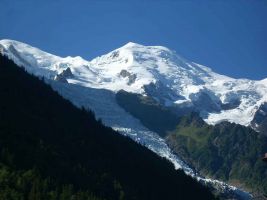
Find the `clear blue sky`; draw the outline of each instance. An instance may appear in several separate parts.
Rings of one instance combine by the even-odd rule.
[[[57,55],[64,56],[70,55],[74,56],[79,55],[86,59],[91,59],[96,56],[101,55],[121,46],[130,41],[147,45],[160,45],[169,47],[182,56],[191,60],[210,67],[216,72],[239,78],[245,78],[258,79],[267,78],[267,0],[200,0],[189,1],[161,0],[90,0],[0,0],[0,39],[7,38],[21,41]]]

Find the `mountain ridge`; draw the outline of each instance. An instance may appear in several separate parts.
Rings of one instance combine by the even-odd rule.
[[[173,51],[165,47],[159,46],[146,46],[130,42],[119,48],[106,54],[87,61],[80,57],[67,57],[63,58],[47,53],[23,43],[12,40],[0,40],[1,52],[6,55],[20,65],[26,67],[26,70],[38,76],[43,76],[49,79],[53,79],[66,68],[70,68],[75,77],[67,79],[69,83],[81,85],[86,87],[106,89],[115,92],[122,90],[139,94],[151,96],[165,106],[169,107],[186,108],[199,112],[202,118],[209,124],[216,124],[222,121],[227,121],[247,126],[249,126],[257,110],[263,103],[267,102],[267,78],[259,81],[244,79],[236,79],[215,73],[209,68],[204,66],[187,60],[178,55]],[[205,103],[213,106],[203,105]]]
[[[11,200],[31,200],[35,199],[46,200],[100,200],[129,199],[133,200],[140,199],[195,199],[200,196],[206,199],[215,199],[209,190],[181,170],[175,170],[170,162],[160,157],[141,145],[136,143],[129,138],[119,134],[96,119],[92,111],[75,107],[72,103],[61,96],[48,85],[44,80],[29,74],[5,57],[0,55],[0,91],[1,95],[0,116],[0,199]],[[194,194],[190,191],[194,188]]]
[[[152,64],[158,61],[165,63],[161,56],[163,50],[156,47],[145,47],[150,49],[146,54],[140,53],[140,50],[136,51],[137,55],[135,65],[129,65],[130,69],[126,68],[125,67],[125,55],[120,59],[120,55],[131,53],[131,49],[119,53],[115,50],[107,54],[97,58],[94,62],[88,62],[79,57],[70,57],[62,58],[55,56],[50,59],[42,59],[37,48],[27,50],[30,46],[26,46],[22,43],[18,43],[19,47],[15,48],[15,56],[9,48],[10,44],[4,44],[1,40],[2,48],[1,52],[23,68],[28,72],[36,76],[43,77],[47,84],[51,85],[53,89],[66,99],[72,102],[75,106],[93,110],[97,117],[106,125],[133,139],[135,141],[142,144],[160,156],[166,158],[172,162],[176,169],[182,168],[188,174],[196,178],[200,181],[217,187],[224,191],[229,191],[238,195],[245,196],[250,200],[250,194],[237,188],[216,180],[209,179],[199,176],[170,149],[163,138],[143,125],[140,120],[124,110],[116,100],[117,89],[123,89],[127,88],[131,91],[136,88],[135,93],[152,98],[156,101],[163,107],[172,108],[180,110],[180,108],[172,107],[172,101],[180,97],[182,102],[186,98],[178,94],[173,93],[173,88],[168,87],[168,82],[176,81],[174,76],[170,81],[163,75],[169,72],[158,73],[160,67],[164,69],[165,65],[157,66],[145,65],[147,60]],[[143,85],[144,81],[150,80],[146,76],[134,77],[142,75],[142,71],[149,76],[160,81],[147,85]],[[65,71],[71,72],[71,76],[63,78],[63,82],[55,79]],[[194,65],[187,66],[185,61],[179,59],[178,55],[171,59],[178,59],[182,64],[185,72]],[[210,68],[202,67],[196,67],[196,70],[200,69],[200,73],[207,73]],[[199,88],[190,84],[191,90],[198,90]],[[21,58],[27,62],[34,63],[29,65],[21,62]],[[191,81],[202,82],[199,79],[195,80],[185,79],[184,81]],[[204,93],[201,98],[210,98],[210,96]],[[108,68],[117,70],[109,74]],[[141,84],[137,87],[132,87],[136,82]],[[173,70],[174,64],[166,68]],[[157,58],[146,59],[150,55]],[[170,101],[170,105],[166,105],[166,99]],[[199,98],[196,96],[191,96],[193,100]],[[138,74],[135,73],[129,69],[137,70]],[[123,87],[112,87],[112,84]],[[11,43],[12,47],[16,46],[16,43]],[[130,44],[129,49],[136,45]],[[136,81],[132,84],[129,80]],[[145,48],[141,44],[139,48]],[[140,89],[146,92],[140,92]],[[51,57],[50,53],[47,57]],[[187,72],[192,74],[194,72]]]

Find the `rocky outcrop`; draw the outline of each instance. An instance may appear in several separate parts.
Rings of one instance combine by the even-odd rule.
[[[152,82],[149,84],[148,85],[144,85],[143,88],[147,95],[152,97],[158,101],[161,105],[172,106],[175,104],[173,102],[177,100],[184,100],[185,98],[173,92],[172,91],[172,90],[160,81],[158,81],[154,83]]]
[[[111,58],[114,58],[112,59],[119,57],[119,51],[115,51],[111,54]]]
[[[267,135],[267,103],[265,103],[261,105],[255,114],[253,119],[251,123],[251,126],[256,130],[260,132],[265,135]]]
[[[55,76],[54,80],[65,83],[68,83],[67,78],[73,78],[74,76],[72,73],[70,68],[69,67],[67,68],[60,73]]]
[[[120,71],[119,75],[124,78],[128,78],[128,80],[127,84],[130,85],[134,83],[137,77],[137,75],[135,74],[133,74],[129,72],[126,70],[121,70],[121,73]]]

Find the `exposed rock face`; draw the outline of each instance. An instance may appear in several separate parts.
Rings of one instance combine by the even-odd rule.
[[[66,69],[62,71],[64,72],[61,73],[64,77],[69,78],[73,78],[74,77],[72,73],[70,68],[69,67]]]
[[[204,89],[199,92],[194,94],[190,94],[190,99],[191,99],[194,106],[194,109],[198,112],[204,112],[202,113],[209,112],[218,112],[221,110],[220,105],[221,103],[219,98],[218,98],[211,92],[208,90]]]
[[[130,76],[132,74],[126,70],[121,70],[120,75],[121,76],[124,78]]]
[[[179,95],[172,92],[171,89],[166,86],[166,85],[159,81],[155,82],[157,83],[151,83],[147,85],[144,85],[143,88],[148,96],[154,97],[159,103],[163,105],[172,106],[174,105],[172,101],[178,100],[184,100],[185,98]],[[156,97],[158,98],[155,98]]]
[[[76,84],[92,88],[106,89],[115,92],[121,89],[138,94],[145,94],[152,97],[163,105],[170,107],[174,106],[179,113],[189,110],[199,112],[204,120],[209,124],[214,125],[223,121],[227,121],[246,126],[250,126],[256,112],[262,104],[267,102],[267,78],[259,81],[255,81],[246,79],[236,79],[218,74],[214,72],[209,68],[195,63],[183,58],[170,49],[160,46],[146,46],[133,43],[129,43],[107,54],[96,58],[90,61],[87,61],[79,57],[68,57],[64,58],[53,55],[31,46],[17,41],[9,40],[0,40],[0,44],[4,47],[4,54],[21,66],[25,67],[26,71],[37,76],[43,76],[49,79],[53,79],[60,80],[65,82],[69,79],[64,76],[60,78],[61,70],[70,67],[75,70],[74,79],[80,80]],[[62,74],[68,74],[68,70]]]
[[[130,85],[134,83],[137,77],[137,75],[136,74],[132,74],[126,70],[121,70],[121,73],[120,71],[119,75],[124,78],[128,77],[128,83],[126,84]]]
[[[62,73],[56,75],[54,79],[54,80],[65,83],[68,83],[67,78],[72,78],[74,77],[72,73],[70,68],[69,67],[67,68],[61,72]]]
[[[260,131],[262,134],[267,135],[267,103],[263,103],[265,104],[262,104],[255,114],[254,117],[254,118],[251,123],[251,126],[258,131]]]
[[[128,84],[129,85],[133,84],[135,81],[137,77],[136,74],[132,74],[127,78],[129,79]]]
[[[112,59],[119,57],[119,51],[115,51],[111,54],[111,58],[114,58]]]
[[[64,83],[68,83],[67,79],[63,76],[60,74],[59,74],[55,76],[54,80],[57,81]]]

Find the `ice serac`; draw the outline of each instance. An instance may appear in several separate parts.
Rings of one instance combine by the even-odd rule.
[[[209,68],[187,60],[178,55],[173,51],[165,47],[159,46],[145,46],[131,42],[111,52],[96,58],[90,61],[85,60],[80,57],[61,57],[50,54],[20,42],[12,40],[0,40],[0,53],[7,56],[20,66],[24,67],[28,72],[37,76],[45,77],[47,82],[64,97],[72,102],[79,107],[91,108],[95,113],[97,117],[102,119],[105,124],[112,127],[120,132],[145,145],[153,151],[162,156],[167,158],[173,162],[177,168],[182,168],[189,174],[196,176],[192,170],[175,155],[170,150],[163,139],[145,127],[135,118],[121,108],[117,103],[115,99],[115,94],[120,90],[150,96],[157,100],[161,105],[173,108],[179,112],[179,110],[197,111],[206,122],[210,124],[215,124],[224,120],[237,123],[243,125],[249,126],[256,112],[263,104],[267,102],[267,79],[261,81],[257,81],[245,79],[236,79],[221,75],[214,72]],[[216,181],[198,177],[201,181],[212,182],[227,188],[228,186]],[[230,187],[231,190],[237,190],[236,188]]]
[[[90,61],[85,60],[80,57],[69,57],[63,58],[47,53],[23,43],[10,40],[1,40],[2,51],[6,54],[18,64],[25,67],[27,71],[39,76],[43,76],[50,79],[55,77],[66,69],[70,69],[74,77],[67,77],[65,82],[76,84],[92,88],[106,89],[115,92],[122,90],[129,92],[151,96],[165,106],[179,108],[190,111],[197,111],[206,122],[210,124],[215,124],[222,121],[228,121],[247,126],[249,126],[258,108],[267,101],[267,78],[261,81],[257,81],[245,79],[236,79],[221,75],[214,72],[209,68],[187,60],[178,55],[173,51],[165,47],[159,46],[145,46],[131,42],[111,52],[96,58]]]
[[[138,93],[151,96],[166,106],[171,106],[181,108],[185,108],[199,112],[205,121],[210,124],[215,124],[222,121],[228,121],[247,126],[249,126],[257,110],[266,100],[267,85],[266,80],[260,81],[256,81],[245,79],[236,79],[221,75],[214,72],[209,68],[189,61],[179,56],[173,51],[161,46],[144,46],[133,43],[129,43],[124,46],[98,58],[91,61],[94,67],[104,70],[103,76],[106,77],[107,83],[104,87],[115,92],[121,89],[125,90],[129,92]],[[128,79],[116,75],[124,70],[131,74],[136,74],[135,82],[130,85],[126,84]]]

